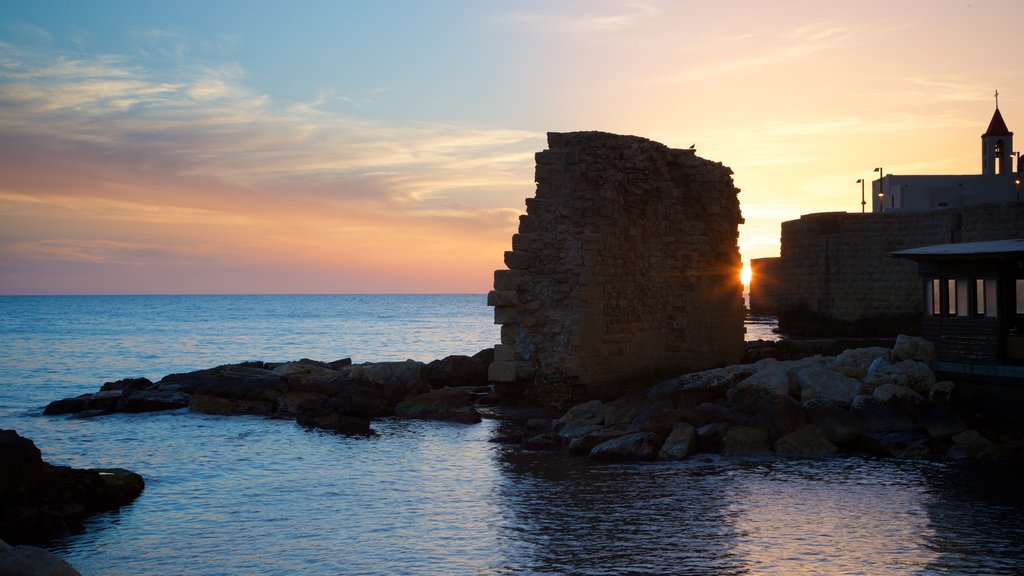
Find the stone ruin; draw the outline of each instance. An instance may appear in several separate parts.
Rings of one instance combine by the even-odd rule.
[[[738,225],[743,222],[730,168],[696,156],[694,149],[673,149],[645,138],[597,132],[548,133],[548,149],[536,154],[536,196],[526,200],[527,210],[504,258],[507,269],[497,270],[488,300],[502,332],[488,376],[497,394],[549,406],[565,406],[584,399],[603,398],[647,385],[659,378],[738,362],[744,354],[744,311],[739,273]]]

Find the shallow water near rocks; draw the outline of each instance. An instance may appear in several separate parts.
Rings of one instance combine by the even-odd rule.
[[[356,362],[413,358],[427,361],[450,353],[471,354],[494,342],[496,331],[482,295],[405,297],[93,297],[42,299],[0,298],[0,427],[13,428],[36,442],[49,462],[83,467],[120,466],[139,472],[148,482],[142,497],[119,511],[92,517],[85,533],[56,540],[49,547],[86,574],[928,574],[1024,574],[1024,488],[1018,472],[953,464],[854,458],[812,460],[700,458],[678,463],[600,464],[555,453],[531,453],[488,441],[506,425],[492,420],[470,425],[384,419],[374,422],[375,436],[350,437],[303,429],[293,422],[249,417],[221,417],[187,413],[121,414],[95,418],[43,417],[39,411],[49,400],[96,390],[103,381],[138,375],[151,376],[251,359],[284,360],[306,356],[327,360],[351,355]]]

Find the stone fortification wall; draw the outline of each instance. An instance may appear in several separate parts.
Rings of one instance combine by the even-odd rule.
[[[890,257],[892,252],[908,248],[949,243],[982,241],[1024,237],[1024,204],[1010,203],[926,211],[878,213],[827,213],[811,214],[782,224],[781,258],[774,280],[781,330],[791,332],[841,332],[881,334],[918,331],[923,310],[923,291],[915,262]]]
[[[487,300],[495,309],[495,323],[503,325],[489,376],[496,389],[549,405],[562,405],[586,398],[601,397],[647,383],[652,378],[736,362],[743,354],[743,310],[737,230],[742,218],[729,167],[697,157],[693,150],[676,150],[643,138],[595,132],[548,133],[548,149],[536,155],[536,196],[526,201],[527,209],[504,260],[508,269],[495,271],[494,289]]]

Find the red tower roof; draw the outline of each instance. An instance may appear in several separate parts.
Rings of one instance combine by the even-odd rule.
[[[998,108],[997,108],[994,113],[987,130],[981,137],[998,136],[1011,136],[1014,134],[1009,131],[1004,121]]]

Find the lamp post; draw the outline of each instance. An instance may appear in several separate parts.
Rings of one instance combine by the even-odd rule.
[[[876,167],[873,171],[879,173],[879,190],[878,194],[879,202],[880,212],[884,212],[884,196],[885,196],[883,187],[884,181],[884,172],[882,167]]]
[[[856,180],[856,183],[860,183],[862,191],[861,197],[862,213],[866,212],[865,211],[865,207],[866,203],[865,198],[865,182],[863,178]]]

